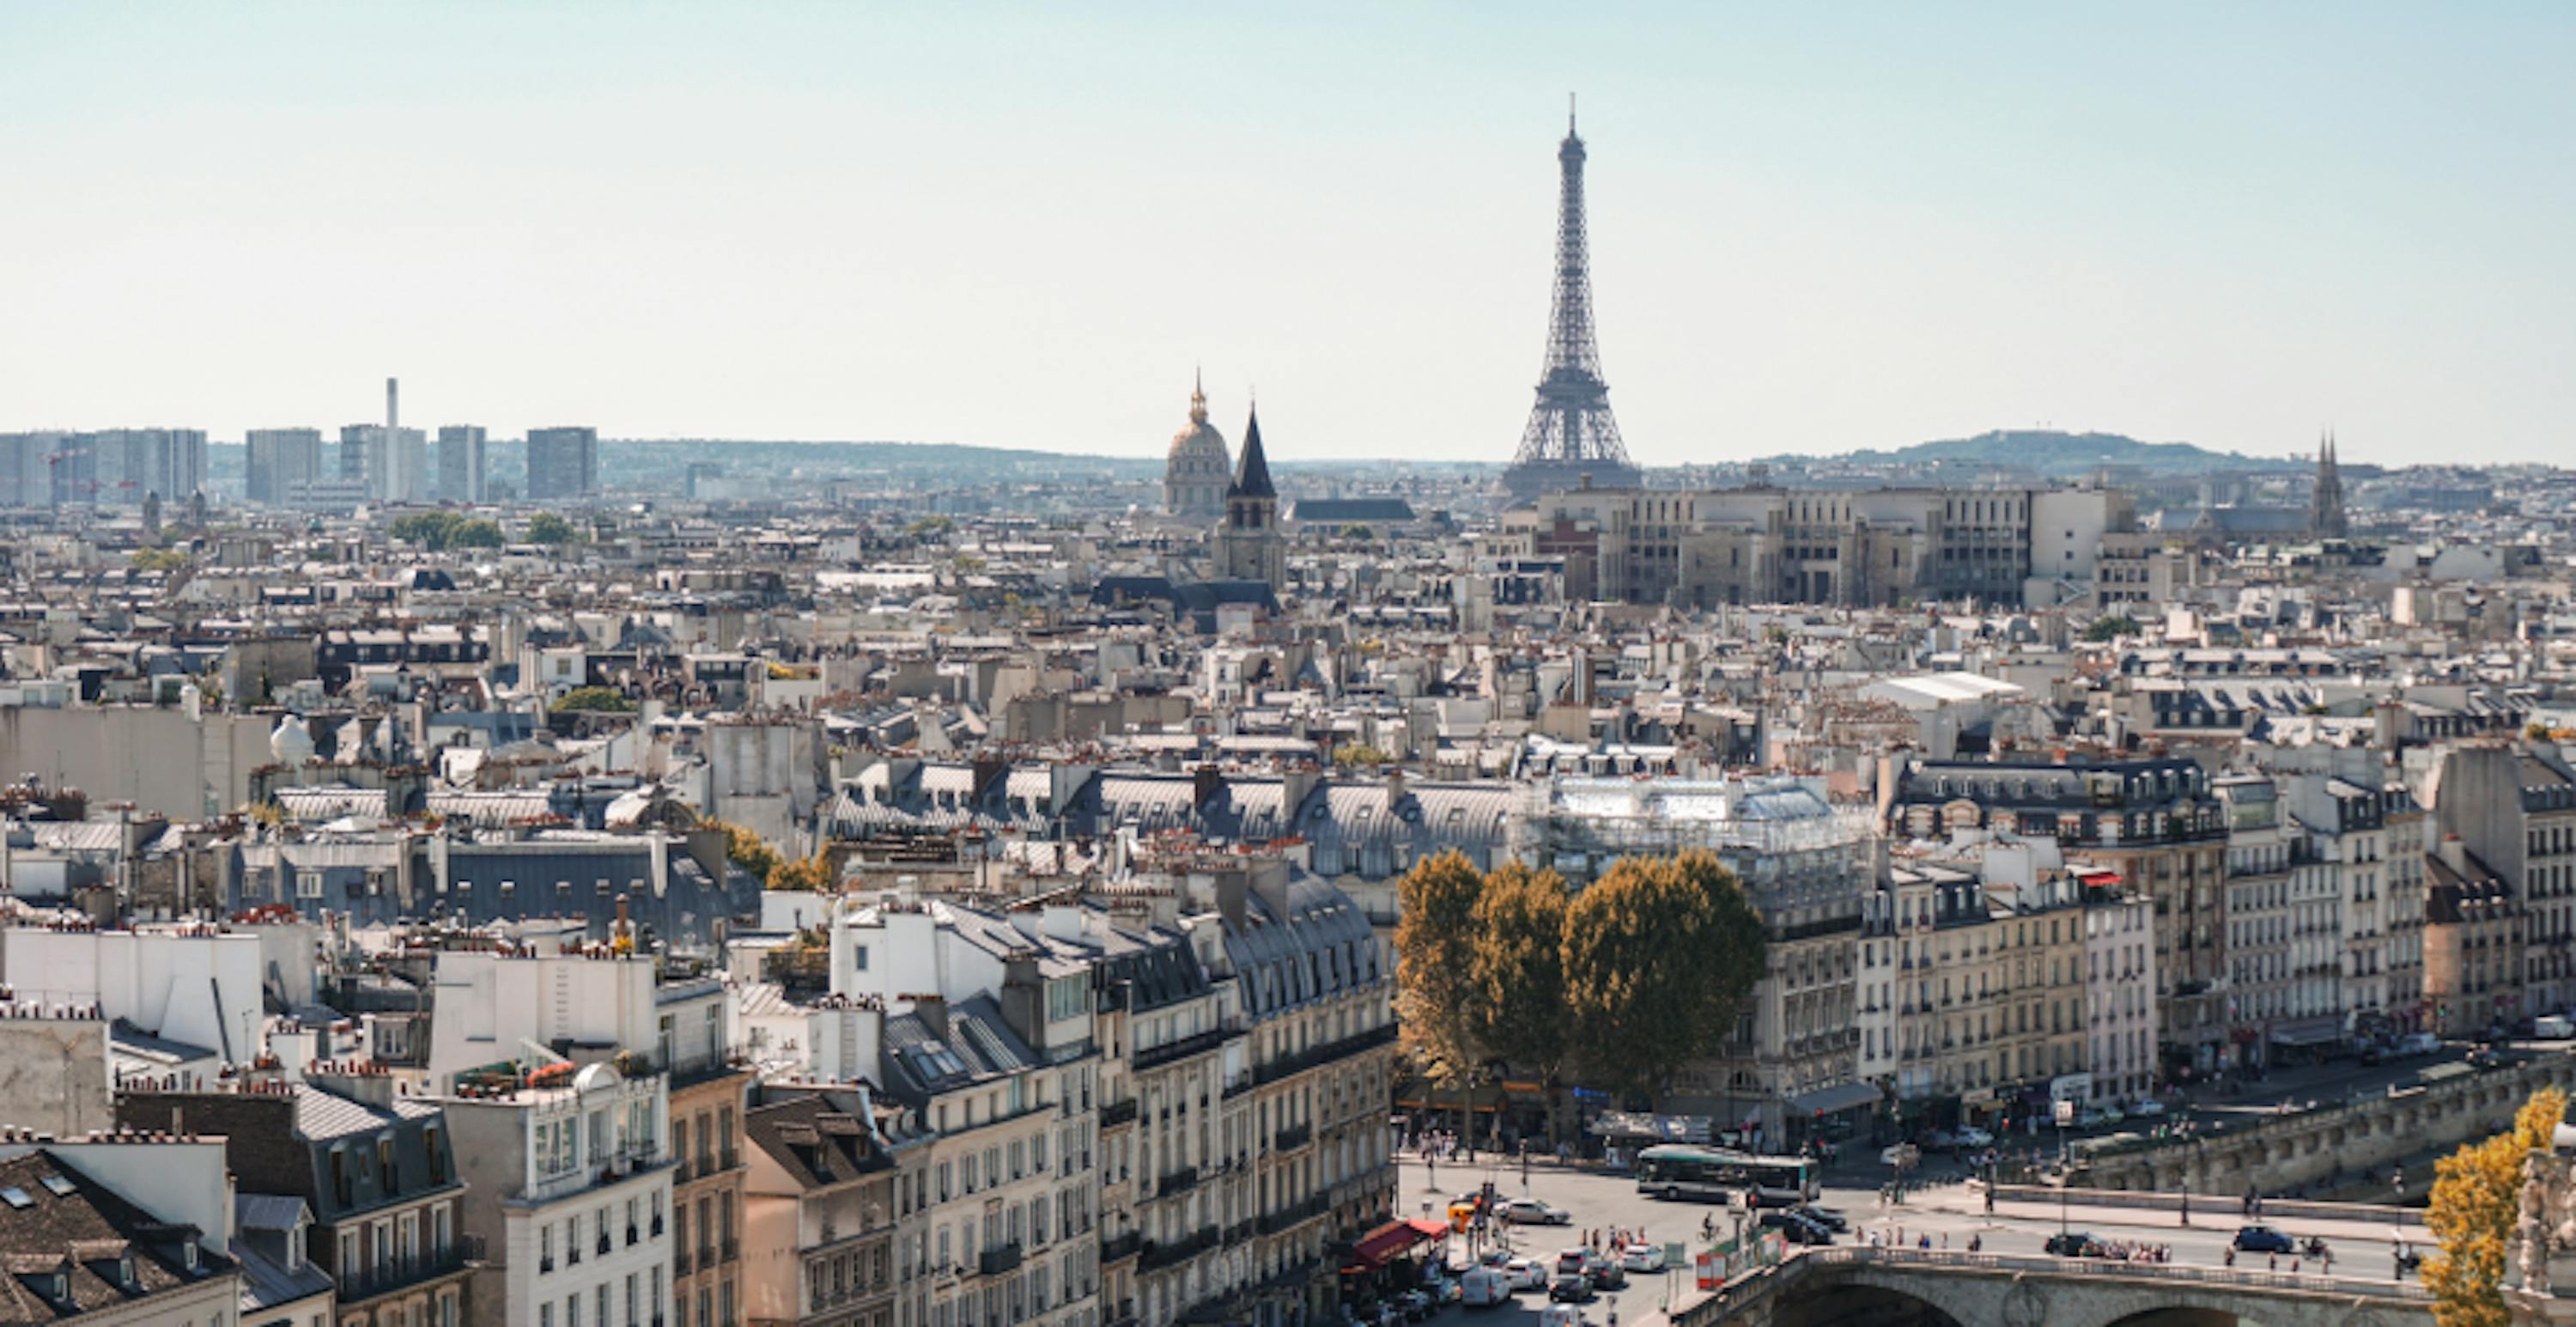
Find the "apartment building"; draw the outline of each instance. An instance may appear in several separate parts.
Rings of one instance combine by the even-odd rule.
[[[865,1091],[810,1089],[753,1108],[746,1127],[750,1156],[745,1232],[753,1252],[743,1281],[750,1327],[801,1324],[817,1327],[898,1327],[897,1286],[913,1269],[897,1262],[897,1183],[910,1185],[913,1175],[900,1173],[895,1150],[905,1140],[886,1136],[899,1122],[882,1116]]]
[[[2432,1010],[2431,1030],[2445,1037],[2479,1037],[2511,1024],[2523,1006],[2528,915],[2509,878],[2469,851],[2461,836],[2446,834],[2426,861],[2427,889],[2424,941],[2425,1000]]]
[[[525,497],[531,502],[575,500],[590,496],[598,489],[598,441],[596,429],[588,427],[531,428],[527,434],[527,475]]]
[[[442,1098],[460,1168],[475,1197],[464,1208],[463,1228],[487,1253],[472,1282],[470,1322],[518,1327],[595,1327],[666,1319],[674,1241],[668,1234],[672,1189],[666,1125],[667,1083],[643,1055],[629,1051],[625,1070],[603,1060],[578,1067],[559,1061],[530,1072],[509,1061],[455,1076],[453,1092]]]
[[[305,1218],[288,1225],[296,1238],[287,1263],[311,1262],[333,1278],[338,1327],[456,1327],[468,1319],[467,1288],[478,1250],[461,1225],[467,1186],[457,1167],[452,1133],[437,1102],[396,1094],[394,1077],[379,1064],[360,1062],[308,1066],[302,1084],[266,1077],[239,1079],[229,1090],[168,1092],[130,1089],[117,1099],[118,1122],[129,1129],[221,1138],[239,1192],[295,1203]]]
[[[739,1233],[747,1226],[748,1180],[744,1139],[750,1069],[733,1051],[724,1019],[725,991],[719,978],[701,977],[660,983],[656,988],[659,1063],[668,1066],[670,1152],[674,1162],[670,1219],[673,1327],[723,1327],[749,1299],[743,1278],[746,1265]]]
[[[2226,1011],[2230,1038],[2218,1066],[2223,1070],[2258,1068],[2272,1061],[2271,1036],[2292,1018],[2293,925],[2289,898],[2293,857],[2306,851],[2295,843],[2274,778],[2265,774],[2245,774],[2216,779],[2212,787],[2226,809]]]
[[[2448,860],[2448,841],[2456,835],[2466,855],[2497,876],[2525,913],[2528,947],[2522,956],[2509,1020],[2565,1011],[2576,1005],[2576,774],[2559,745],[2481,742],[2451,747],[2440,760],[2433,797],[2435,857]]]
[[[2162,1067],[2166,1077],[2216,1072],[2229,1042],[2229,1019],[2223,991],[2227,815],[2200,763],[2186,758],[2153,758],[2086,763],[1916,762],[1881,776],[1881,795],[1891,831],[1917,837],[1974,828],[2005,829],[2023,837],[2055,839],[2069,858],[2079,856],[2115,874],[2154,901]]]
[[[2082,890],[2084,1033],[2088,1050],[2085,1061],[2092,1101],[2118,1103],[2147,1097],[2157,1085],[2158,1008],[2153,945],[2153,903],[2112,872],[2079,868],[2073,873]]]

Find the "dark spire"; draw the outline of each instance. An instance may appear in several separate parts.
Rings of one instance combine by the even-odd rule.
[[[1256,408],[1250,412],[1238,467],[1228,494],[1229,499],[1241,497],[1275,499],[1276,495],[1269,471],[1258,427]]]

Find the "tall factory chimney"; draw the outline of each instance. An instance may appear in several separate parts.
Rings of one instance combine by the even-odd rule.
[[[389,376],[386,383],[386,427],[389,433],[398,426],[398,379]]]

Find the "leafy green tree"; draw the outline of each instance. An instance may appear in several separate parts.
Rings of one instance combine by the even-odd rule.
[[[415,544],[430,551],[441,551],[449,546],[462,519],[451,513],[441,511],[414,513],[398,518],[387,527],[389,535],[398,540]]]
[[[633,712],[636,707],[633,700],[616,688],[601,686],[585,686],[570,690],[553,704],[552,711],[559,713],[584,712],[617,713]]]
[[[2141,625],[2134,619],[2125,615],[2112,615],[2098,618],[2088,625],[2083,634],[2085,640],[2094,643],[2107,643],[2123,637],[2139,634],[2142,630]]]
[[[1455,849],[1419,861],[1398,884],[1399,918],[1394,941],[1398,980],[1397,1008],[1402,1039],[1416,1067],[1433,1082],[1452,1087],[1465,1083],[1483,1058],[1473,1036],[1476,951],[1474,912],[1485,881],[1472,862]]]
[[[1570,897],[1565,881],[1552,871],[1533,871],[1519,862],[1509,862],[1488,874],[1471,912],[1476,941],[1472,963],[1473,987],[1469,997],[1474,1037],[1489,1056],[1537,1076],[1546,1097],[1551,1142],[1560,1138],[1559,1093],[1575,1045],[1564,980],[1564,940]]]
[[[185,552],[175,549],[153,548],[140,550],[131,555],[130,564],[135,570],[167,572],[175,571],[188,565],[189,559]]]
[[[529,542],[541,545],[559,545],[577,541],[578,533],[574,526],[564,518],[552,512],[539,512],[528,522],[527,535]]]
[[[2426,1222],[2440,1246],[2422,1265],[2422,1282],[2435,1296],[2434,1314],[2438,1327],[2507,1327],[2510,1317],[2500,1292],[2519,1207],[2527,1154],[2552,1147],[2555,1128],[2566,1118],[2567,1096],[2553,1087],[2532,1095],[2517,1113],[2512,1130],[2465,1146],[2438,1161]]]
[[[1625,858],[1573,899],[1564,922],[1564,987],[1576,1043],[1585,1063],[1607,1086],[1658,1101],[1681,1066],[1716,1052],[1734,1030],[1739,1008],[1761,971],[1766,942],[1761,922],[1733,876],[1709,853],[1694,850],[1669,859]]]
[[[504,542],[501,530],[495,522],[487,519],[460,520],[451,530],[448,536],[448,547],[461,549],[466,548],[493,549],[502,547]]]

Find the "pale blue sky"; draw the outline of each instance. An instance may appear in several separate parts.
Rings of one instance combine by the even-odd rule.
[[[388,372],[404,378],[406,423],[595,424],[610,435],[918,439],[1154,455],[1181,422],[1194,363],[1230,436],[1256,384],[1274,457],[1509,458],[1541,360],[1564,93],[1582,92],[1603,365],[1631,451],[1648,464],[1878,446],[2040,423],[2284,454],[2332,423],[2348,460],[2569,459],[2576,390],[2576,5],[1427,5],[503,4],[167,5],[0,3],[0,428],[178,423],[214,430],[374,419]]]

